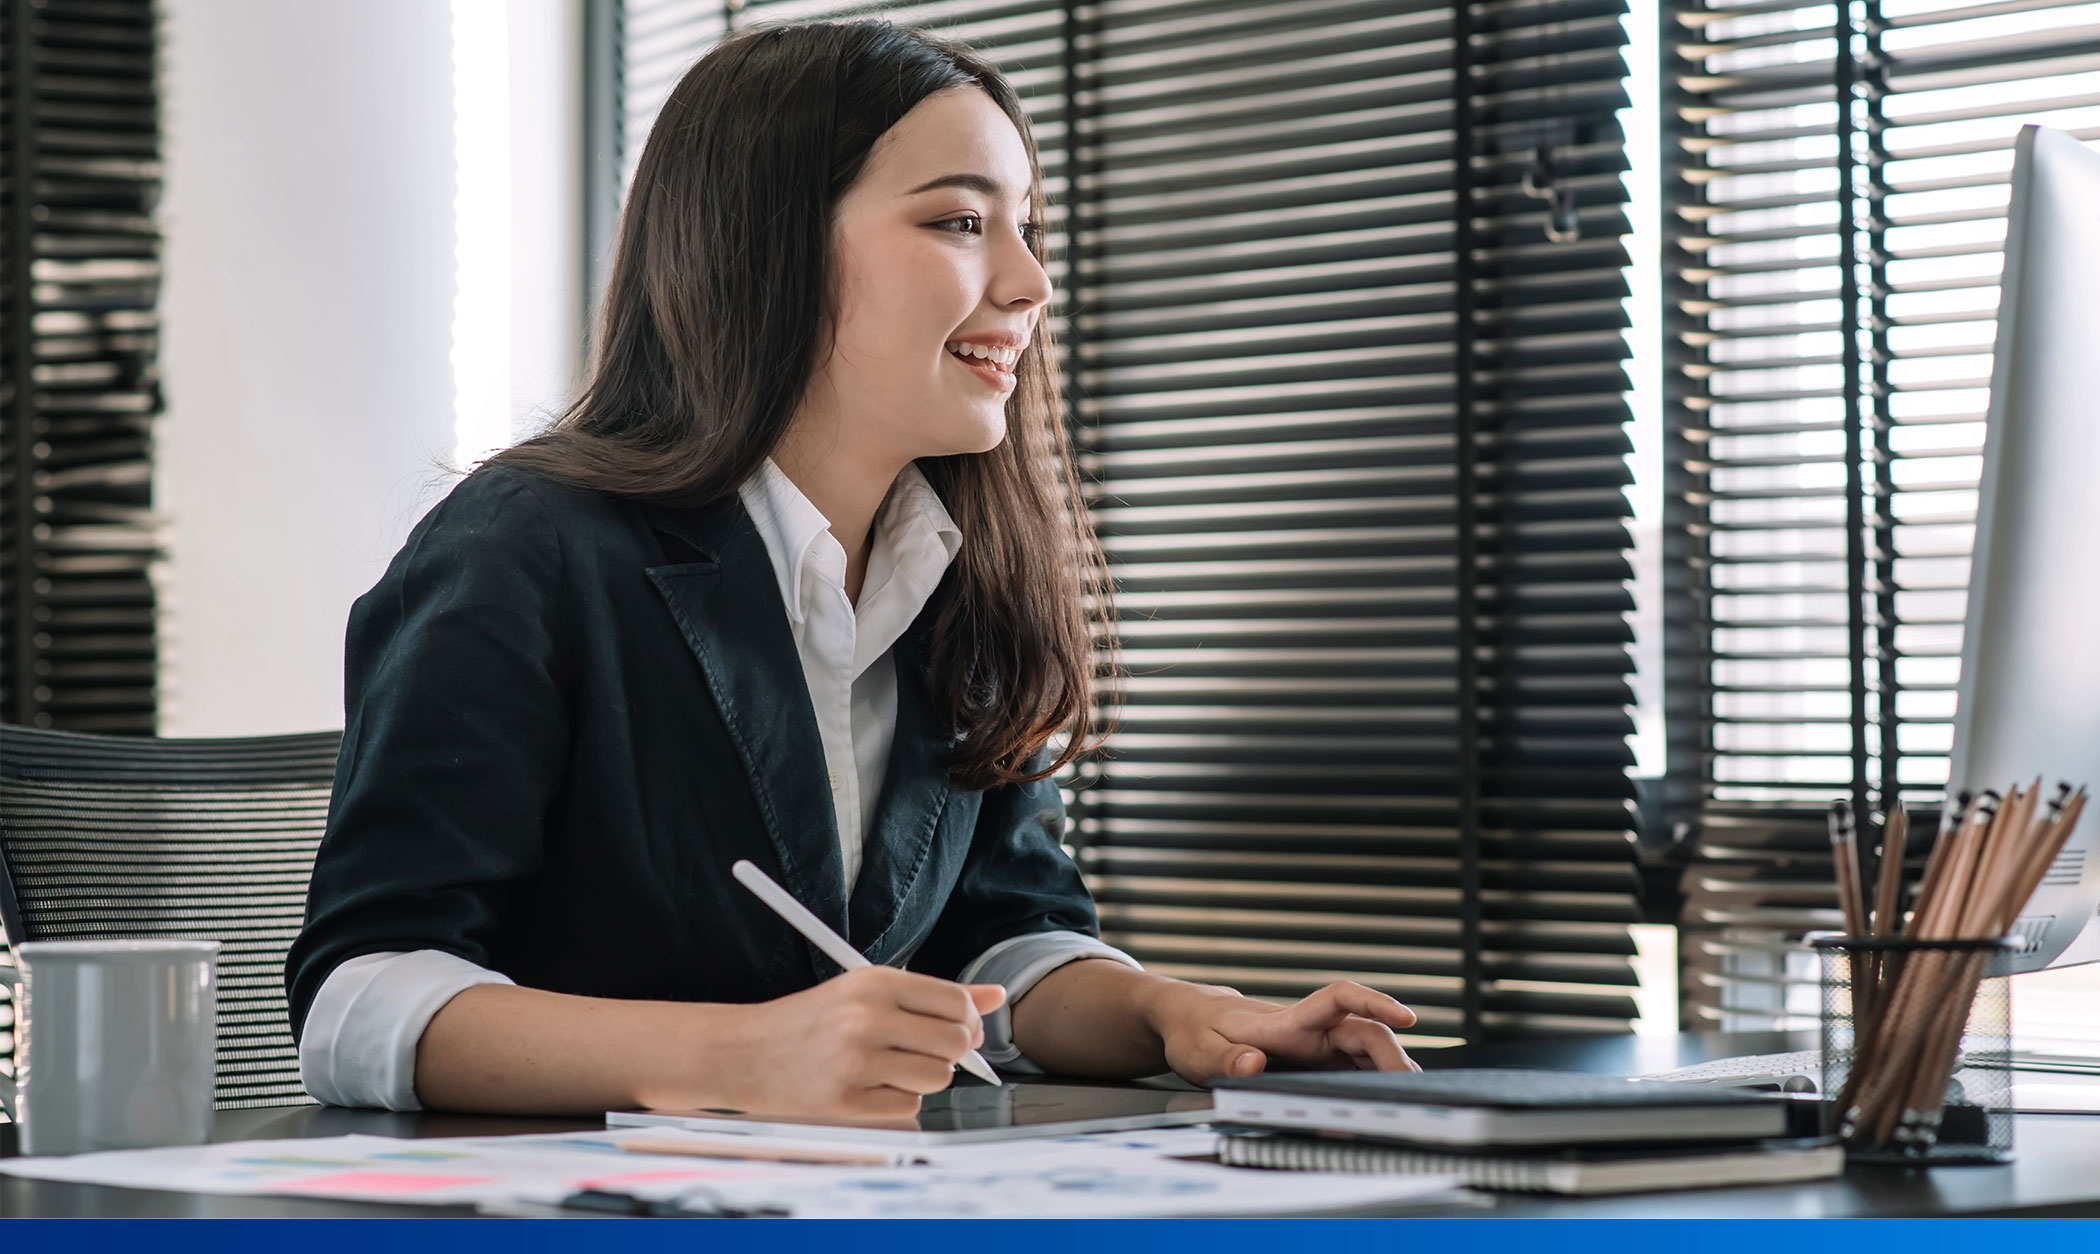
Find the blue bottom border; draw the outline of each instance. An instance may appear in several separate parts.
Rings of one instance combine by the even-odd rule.
[[[1361,1254],[1390,1250],[1400,1254],[1782,1254],[1857,1254],[1862,1242],[1915,1254],[1943,1249],[1971,1254],[2000,1227],[2002,1240],[2062,1243],[2061,1249],[2090,1248],[2100,1234],[2100,1221],[2072,1219],[1647,1220],[1483,1219],[1286,1219],[957,1221],[567,1220],[465,1219],[0,1220],[0,1249],[27,1254],[121,1251],[125,1254],[393,1254],[568,1254],[601,1249],[630,1254],[941,1254],[989,1245],[991,1254],[1155,1254],[1198,1250],[1208,1254]]]

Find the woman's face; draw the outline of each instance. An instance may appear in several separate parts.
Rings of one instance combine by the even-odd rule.
[[[838,296],[836,337],[830,355],[816,370],[797,425],[809,451],[894,471],[917,457],[988,451],[1004,438],[1015,356],[1031,343],[1052,295],[1048,277],[1027,246],[1038,225],[1029,220],[1030,165],[1019,134],[1007,116],[975,85],[939,91],[920,102],[876,142],[858,180],[839,199],[832,229]]]

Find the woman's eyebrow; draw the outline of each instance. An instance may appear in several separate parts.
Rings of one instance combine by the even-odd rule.
[[[945,187],[956,187],[978,192],[994,199],[1000,199],[1004,194],[1004,188],[998,181],[982,174],[970,173],[956,173],[938,177],[910,190],[906,195],[914,195]]]

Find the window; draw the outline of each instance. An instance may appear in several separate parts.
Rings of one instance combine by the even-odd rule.
[[[157,364],[161,236],[152,215],[160,177],[153,10],[145,1],[112,0],[88,20],[60,11],[42,12],[11,5],[0,19],[0,49],[7,56],[7,138],[0,146],[0,294],[0,354],[0,585],[0,721],[80,731],[153,734],[158,706],[158,610],[152,575],[162,542],[151,508],[152,422],[161,409]],[[13,1006],[0,989],[0,1084],[13,1072]]]
[[[115,0],[88,18],[57,11],[36,16],[32,33],[1,24],[11,68],[6,90],[12,117],[35,117],[35,127],[13,125],[0,157],[8,226],[0,235],[0,323],[8,388],[0,394],[0,720],[84,732],[154,733],[158,693],[157,600],[151,574],[161,551],[160,523],[151,510],[153,422],[162,407],[157,376],[161,234],[152,216],[160,178],[153,7],[144,0]],[[14,8],[11,20],[28,20],[29,8]]]
[[[1849,0],[1742,7],[1694,3],[1665,6],[1666,311],[1671,373],[1668,413],[1672,800],[1704,840],[1689,882],[1685,942],[1690,1010],[1698,1022],[1729,1027],[1814,1019],[1813,965],[1787,950],[1803,929],[1838,925],[1820,808],[1843,795],[1863,811],[1935,805],[1946,783],[2013,137],[2025,121],[2100,136],[2100,52],[2091,5],[2034,2],[1977,5],[1939,0]],[[2077,984],[2074,975],[2019,985],[2023,1018],[2046,984]]]
[[[1637,1015],[1640,906],[1629,780],[1625,279],[1620,0],[1243,0],[851,5],[815,0],[717,6],[628,0],[616,30],[621,157],[597,167],[627,169],[669,85],[724,29],[765,21],[875,15],[963,37],[997,61],[1026,99],[1043,152],[1070,409],[1093,514],[1116,573],[1123,709],[1109,752],[1072,779],[1070,843],[1101,905],[1104,935],[1160,972],[1288,997],[1344,977],[1388,990],[1417,1008],[1422,1040],[1540,1031],[1623,1031]]]

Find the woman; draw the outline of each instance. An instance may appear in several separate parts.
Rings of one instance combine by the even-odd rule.
[[[837,1117],[909,1115],[972,1046],[1006,1068],[1122,1078],[1171,1069],[1198,1082],[1267,1064],[1411,1068],[1393,1033],[1414,1015],[1387,995],[1340,983],[1288,1007],[1152,975],[1100,939],[1091,898],[1059,844],[1063,810],[1050,776],[1089,741],[1091,664],[1083,598],[1101,563],[1074,491],[1046,334],[1040,172],[1022,105],[995,69],[956,46],[878,22],[757,29],[728,39],[684,76],[649,136],[624,213],[589,386],[550,432],[484,463],[423,520],[348,625],[345,739],[305,925],[286,970],[307,1087],[324,1102],[500,1111],[593,1112],[622,1107],[720,1107]],[[880,966],[843,974],[730,878],[736,859],[753,860]]]

